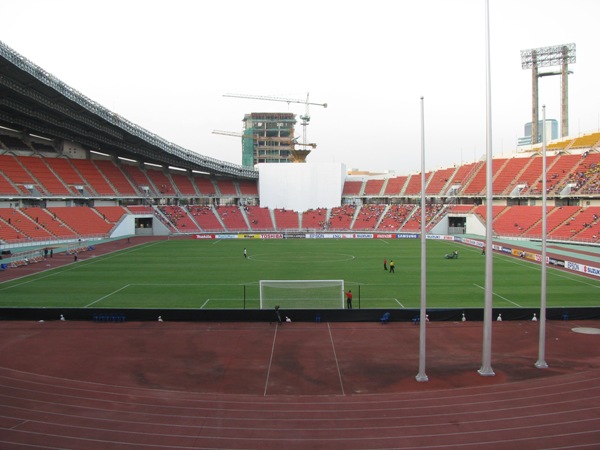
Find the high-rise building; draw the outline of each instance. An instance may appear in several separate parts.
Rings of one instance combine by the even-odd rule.
[[[256,164],[261,163],[286,163],[291,162],[290,155],[294,148],[294,126],[296,123],[295,115],[291,113],[249,113],[244,116],[244,129],[242,143],[242,166],[252,167]]]
[[[544,127],[541,119],[538,123],[537,132],[538,134],[536,142],[541,143],[543,139],[542,136],[542,130],[546,130],[545,131],[546,142],[557,139],[558,137],[558,123],[556,119],[546,119]],[[529,122],[524,125],[524,136],[519,138],[518,139],[518,146],[524,146],[531,145],[532,139],[532,122]]]

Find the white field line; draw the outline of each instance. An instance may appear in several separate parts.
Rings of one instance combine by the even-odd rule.
[[[521,308],[522,306],[500,295],[495,293],[492,293],[493,295],[502,299],[516,306],[517,307]],[[473,285],[483,290],[485,289],[485,288],[479,285],[475,284]]]
[[[115,294],[118,292],[131,286],[132,285],[128,284],[124,286],[92,302],[87,305],[84,306],[84,308],[86,308]]]

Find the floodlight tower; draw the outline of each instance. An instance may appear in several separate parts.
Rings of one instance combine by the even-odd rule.
[[[573,72],[568,71],[568,63],[576,63],[575,48],[575,43],[545,47],[535,49],[521,50],[522,69],[532,69],[532,139],[531,144],[538,143],[538,137],[539,103],[538,94],[538,79],[545,76],[561,75],[561,137],[568,136],[568,74]],[[558,65],[562,66],[561,71],[540,73],[538,71],[539,67],[557,66]],[[543,132],[545,133],[545,124],[541,124],[544,128]]]

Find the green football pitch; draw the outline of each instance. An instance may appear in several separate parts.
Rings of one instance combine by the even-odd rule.
[[[421,240],[401,239],[241,240],[201,240],[183,239],[157,241],[133,247],[103,256],[94,257],[92,252],[85,252],[77,263],[0,284],[0,307],[131,308],[187,308],[252,309],[259,308],[259,280],[344,280],[346,290],[351,289],[354,295],[354,308],[419,308],[421,293]],[[428,308],[483,308],[485,292],[485,258],[478,249],[451,242],[427,240],[426,300]],[[493,304],[495,308],[539,308],[541,295],[541,267],[536,263],[495,253],[493,260]],[[548,307],[590,307],[600,305],[600,281],[591,279],[549,267],[547,271],[546,296]],[[383,259],[395,261],[395,274],[383,269]],[[455,260],[444,259],[444,255],[458,249],[459,258]]]

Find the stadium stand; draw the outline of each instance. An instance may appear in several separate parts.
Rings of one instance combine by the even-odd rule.
[[[106,220],[112,224],[115,224],[120,221],[123,216],[129,212],[124,207],[118,206],[96,206],[95,208],[105,221]]]
[[[44,191],[51,195],[69,195],[71,194],[67,187],[60,181],[47,165],[42,157],[18,157],[19,161],[26,170],[33,175],[43,188]]]
[[[302,212],[301,226],[303,229],[312,230],[322,230],[326,228],[327,224],[327,208],[320,208],[316,209],[312,209]]]
[[[408,182],[405,189],[404,195],[416,195],[420,194],[421,190],[421,173],[417,174],[414,174],[409,177]],[[428,178],[426,178],[425,185],[426,187],[428,182]]]
[[[171,176],[176,188],[181,195],[186,196],[193,196],[195,197],[199,195],[193,184],[188,176],[181,173],[173,173]]]
[[[200,231],[197,223],[188,215],[187,210],[180,206],[174,205],[166,205],[164,206],[160,206],[159,209],[169,221],[177,230],[179,232],[196,232]]]
[[[90,236],[106,235],[112,227],[112,224],[103,219],[101,215],[94,210],[88,207],[49,207],[48,210],[51,214],[55,214],[55,217],[65,224],[79,236],[85,237]]]
[[[117,165],[113,161],[107,160],[96,160],[95,163],[99,170],[110,183],[111,187],[115,189],[120,196],[137,196],[139,195],[129,180]]]
[[[40,195],[45,192],[40,186],[38,186],[36,181],[23,167],[15,156],[8,154],[0,155],[0,167],[5,176],[11,180],[13,184],[17,186],[21,193],[26,194]]]
[[[456,170],[453,166],[452,168],[441,169],[432,173],[431,175],[426,178],[428,181],[426,187],[426,191],[427,195],[441,195],[445,189],[449,181]]]
[[[212,232],[220,232],[225,230],[223,224],[217,215],[215,210],[210,206],[205,206],[193,205],[188,207],[188,210],[194,219],[200,226],[202,230]]]
[[[146,170],[146,176],[150,179],[160,195],[163,196],[172,196],[176,194],[175,189],[169,179],[165,174],[162,169],[148,167]]]
[[[221,195],[226,196],[237,196],[239,195],[237,191],[236,187],[232,180],[217,180],[217,183],[218,189]]]
[[[397,196],[401,194],[408,178],[407,176],[395,176],[397,177],[390,178],[385,189],[385,196]]]
[[[21,211],[57,238],[66,239],[73,239],[78,237],[76,233],[60,220],[57,216],[46,209],[38,207],[26,207],[21,209]]]
[[[87,185],[88,184],[75,169],[68,158],[45,158],[46,163],[62,182],[68,186],[70,195],[91,195],[92,191]]]
[[[366,183],[364,191],[364,195],[369,196],[380,196],[385,180],[383,179],[373,179],[365,181]]]
[[[278,231],[289,230],[297,230],[300,228],[299,219],[299,215],[296,211],[277,208],[278,209],[274,209],[275,224]]]
[[[344,184],[343,190],[342,193],[343,196],[356,196],[360,195],[363,186],[363,182],[361,179],[360,181],[354,180],[346,180]]]
[[[96,166],[91,160],[77,159],[72,159],[71,162],[75,168],[87,182],[89,186],[97,196],[115,196],[116,192],[110,185]]]
[[[273,224],[273,220],[271,215],[271,211],[267,208],[263,208],[258,206],[246,206],[242,209],[244,209],[246,215],[249,223],[252,230],[257,230],[272,231],[275,229]]]
[[[195,184],[202,195],[216,196],[217,192],[213,182],[209,178],[203,177],[194,177]]]
[[[123,164],[122,166],[125,172],[133,182],[133,183],[139,190],[143,195],[150,195],[157,196],[158,192],[151,180],[147,177],[145,172],[140,169],[137,165],[127,164]]]
[[[216,210],[222,222],[227,230],[232,231],[249,231],[248,223],[247,223],[243,213],[238,206],[223,206],[221,205],[216,207]]]
[[[257,182],[256,181],[244,180],[240,180],[239,182],[238,180],[239,189],[242,196],[257,196],[259,195]]]
[[[20,192],[11,182],[1,171],[1,167],[0,170],[0,195],[6,195],[11,196],[20,195]]]
[[[346,205],[339,207],[335,207],[331,209],[330,216],[328,222],[327,228],[331,230],[349,230],[351,226],[354,216],[356,209],[355,205]]]
[[[361,231],[365,230],[374,230],[376,227],[382,215],[386,208],[386,205],[369,204],[367,205],[363,205],[359,210],[352,226],[353,230]]]

